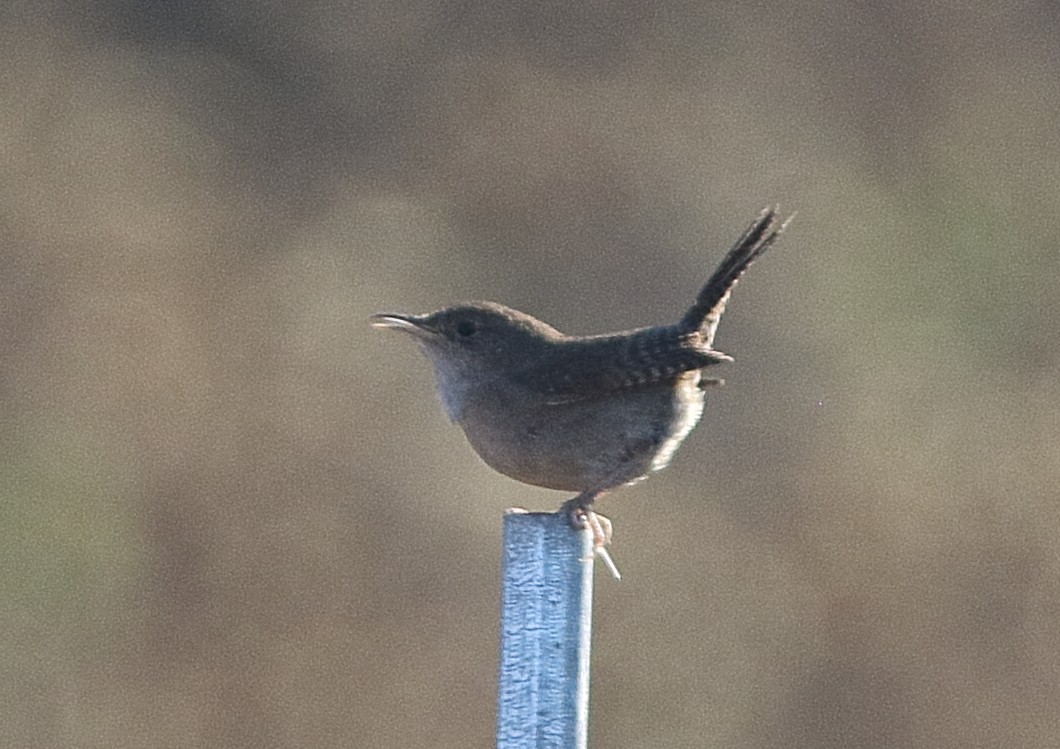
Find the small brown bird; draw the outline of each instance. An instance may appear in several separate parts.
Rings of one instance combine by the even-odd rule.
[[[774,209],[766,209],[738,240],[703,287],[693,305],[676,324],[591,336],[567,336],[532,316],[492,302],[463,303],[424,315],[374,314],[373,325],[407,332],[418,342],[434,367],[439,395],[449,419],[460,425],[477,454],[496,471],[528,484],[578,493],[563,505],[577,526],[595,518],[589,506],[605,491],[637,481],[666,466],[703,414],[705,386],[721,382],[705,376],[708,367],[733,359],[713,348],[715,333],[732,288],[749,265],[772,245],[788,222],[778,225]],[[596,527],[598,544],[606,542]]]

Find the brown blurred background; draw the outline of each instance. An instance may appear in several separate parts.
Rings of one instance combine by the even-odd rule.
[[[408,341],[369,328],[373,311],[425,311],[459,299],[495,298],[573,333],[591,333],[676,319],[722,253],[767,202],[799,214],[786,237],[736,291],[717,344],[738,359],[669,470],[605,500],[625,581],[597,580],[591,743],[599,747],[1060,747],[1060,216],[1060,12],[1055,3],[999,2],[968,11],[948,2],[715,4],[666,1],[378,2],[7,2],[0,11],[0,487],[0,747],[487,747],[492,744],[497,638],[499,531],[504,507],[555,508],[565,495],[522,486],[485,468],[436,404],[428,365]]]

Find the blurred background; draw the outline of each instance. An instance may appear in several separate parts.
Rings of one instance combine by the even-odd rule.
[[[604,500],[624,581],[597,580],[590,743],[600,747],[1054,747],[1060,745],[1060,226],[1060,11],[1055,3],[878,3],[516,2],[8,2],[0,12],[0,586],[0,747],[488,747],[493,743],[501,515],[509,505],[550,511],[567,496],[521,485],[486,468],[440,411],[428,365],[409,340],[368,327],[373,311],[423,312],[464,298],[501,300],[574,334],[675,321],[725,250],[765,204],[799,214],[780,244],[739,286],[716,340],[733,357],[700,425],[666,471]]]

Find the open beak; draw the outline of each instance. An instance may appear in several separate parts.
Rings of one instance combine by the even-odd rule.
[[[426,337],[434,335],[434,331],[427,327],[423,323],[424,316],[399,314],[395,313],[379,313],[371,316],[370,320],[373,327],[382,328],[387,328],[404,331],[420,337]]]

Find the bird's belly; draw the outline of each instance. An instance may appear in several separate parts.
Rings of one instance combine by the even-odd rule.
[[[676,383],[609,393],[600,397],[546,404],[539,399],[513,399],[503,404],[489,398],[489,406],[470,404],[459,420],[470,443],[483,460],[498,472],[532,485],[578,492],[615,487],[638,479],[667,465],[677,447],[697,424],[703,411],[704,396],[698,385],[698,373],[691,373]]]

